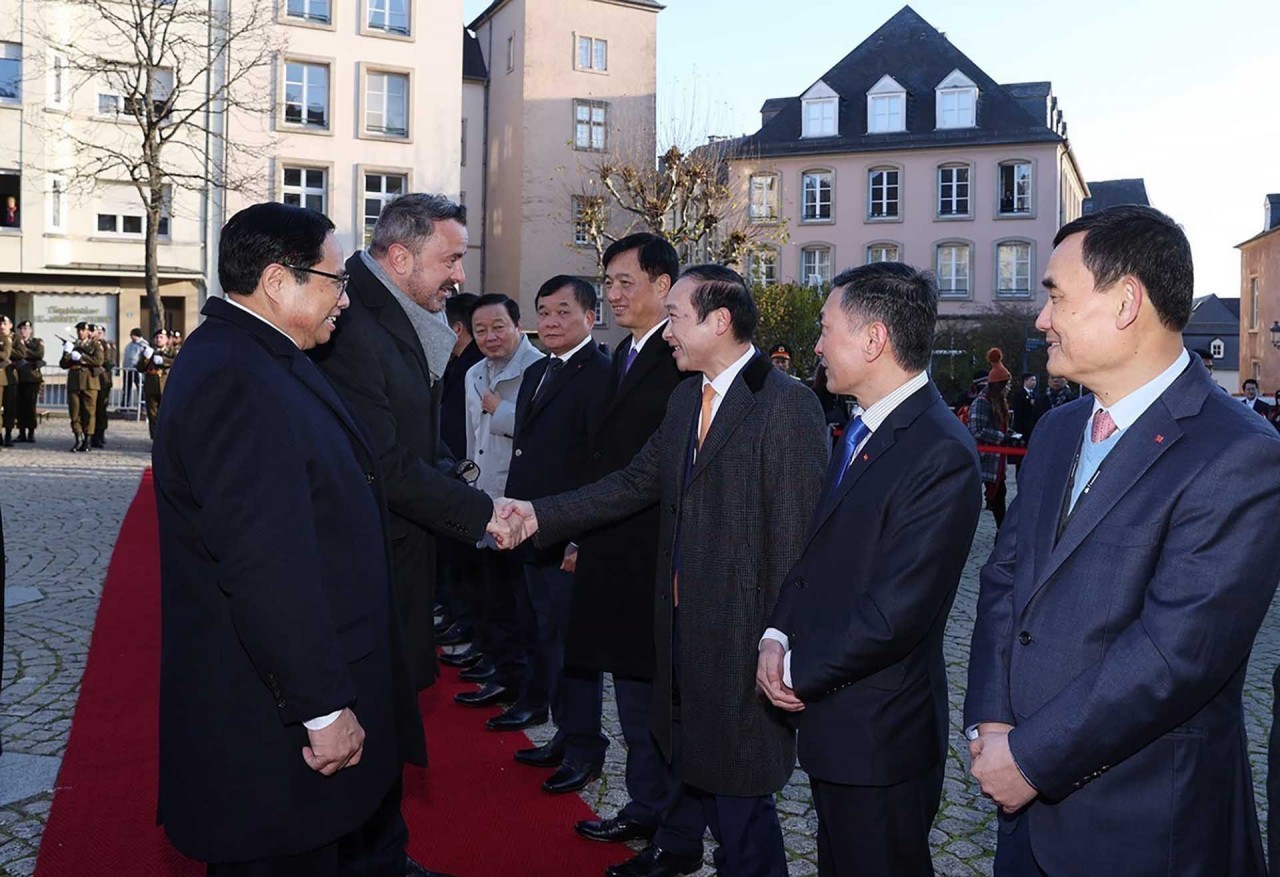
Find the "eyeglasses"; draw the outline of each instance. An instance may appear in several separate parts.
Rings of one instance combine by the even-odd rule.
[[[293,270],[317,275],[329,278],[338,282],[338,299],[347,291],[350,275],[346,273],[340,274],[336,274],[315,269],[281,263],[283,267]]]

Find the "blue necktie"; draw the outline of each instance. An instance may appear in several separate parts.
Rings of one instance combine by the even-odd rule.
[[[835,475],[832,490],[838,488],[847,470],[858,445],[870,434],[870,430],[862,420],[860,416],[854,416],[846,426],[838,452],[839,468]]]

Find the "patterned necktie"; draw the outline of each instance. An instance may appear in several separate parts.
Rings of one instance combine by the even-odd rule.
[[[1118,429],[1117,425],[1109,412],[1104,409],[1098,409],[1093,418],[1091,436],[1092,443],[1097,444],[1110,438]]]
[[[838,453],[839,467],[834,479],[833,490],[840,485],[852,459],[854,453],[858,445],[870,434],[870,430],[860,416],[855,416],[846,426]]]
[[[701,450],[711,424],[712,416],[712,404],[717,392],[709,382],[703,389],[701,408],[701,416],[697,447]]]

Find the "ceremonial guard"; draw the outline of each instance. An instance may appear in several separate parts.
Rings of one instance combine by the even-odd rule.
[[[37,422],[36,410],[39,393],[43,378],[41,369],[45,364],[45,352],[44,341],[33,336],[33,325],[28,319],[18,324],[11,360],[17,379],[17,425],[19,432],[17,443],[33,443]],[[8,444],[8,422],[6,418],[5,444]]]
[[[0,405],[3,409],[3,423],[5,430],[3,445],[7,447],[12,446],[10,435],[12,424],[16,411],[16,379],[11,366],[14,341],[12,320],[8,316],[0,315]]]
[[[108,424],[108,410],[110,399],[110,392],[113,387],[113,370],[119,366],[119,347],[106,337],[106,327],[100,324],[94,330],[95,338],[102,344],[104,352],[104,360],[96,409],[95,428],[91,441],[91,447],[98,448],[105,448],[105,434]]]
[[[168,333],[163,329],[158,329],[153,336],[153,345],[145,346],[135,366],[137,371],[145,373],[143,391],[150,436],[154,439],[155,426],[159,413],[161,400],[169,370],[173,363],[176,352],[170,345]]]
[[[88,452],[90,441],[95,432],[95,418],[104,354],[102,343],[93,338],[89,323],[83,321],[76,324],[77,341],[64,341],[63,352],[59,365],[67,371],[67,401],[72,430],[76,440],[71,450],[77,452]]]

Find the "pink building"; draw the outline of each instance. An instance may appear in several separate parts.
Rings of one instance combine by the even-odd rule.
[[[1080,215],[1087,189],[1068,140],[1066,124],[1048,82],[998,84],[909,7],[905,7],[799,96],[765,101],[760,131],[737,142],[731,172],[753,224],[786,223],[787,243],[754,254],[748,271],[758,283],[795,282],[824,286],[843,269],[870,261],[895,260],[934,270],[938,279],[943,315],[978,315],[1000,302],[1039,307],[1044,298],[1039,283],[1058,227]]]

